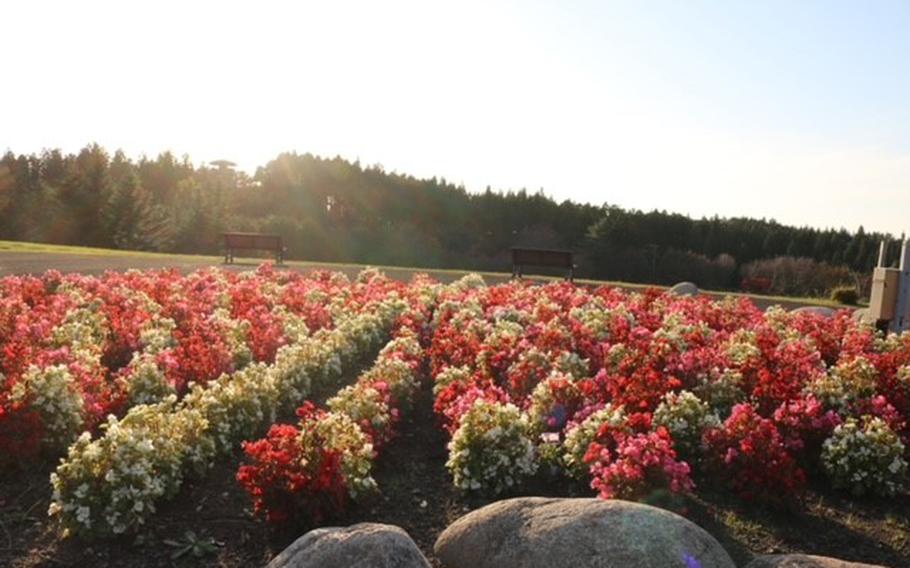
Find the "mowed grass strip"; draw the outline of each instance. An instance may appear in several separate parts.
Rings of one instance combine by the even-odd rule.
[[[44,253],[55,254],[145,258],[166,260],[171,259],[197,262],[201,265],[221,263],[221,256],[127,250],[16,241],[0,240],[0,253]],[[284,263],[289,267],[304,269],[322,269],[346,271],[359,271],[369,266],[385,271],[394,277],[408,276],[413,273],[425,272],[443,281],[453,280],[469,273],[477,273],[494,282],[510,280],[511,272],[482,271],[427,267],[358,264],[353,263],[289,260]],[[826,298],[798,297],[752,294],[743,292],[703,290],[705,294],[717,297],[731,296],[748,298],[763,306],[779,303],[789,308],[799,305],[828,307],[836,309],[857,307],[844,305]],[[648,288],[669,289],[661,285],[587,279],[575,279],[575,283],[595,286],[608,285],[630,290],[643,290]],[[526,279],[548,282],[563,280],[560,276],[527,274]],[[239,265],[258,264],[269,258],[244,257],[236,260]]]

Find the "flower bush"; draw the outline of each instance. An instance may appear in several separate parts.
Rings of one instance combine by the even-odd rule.
[[[94,441],[84,432],[69,449],[67,457],[51,476],[53,495],[49,514],[59,519],[65,535],[76,533],[119,534],[142,525],[147,517],[154,512],[158,501],[175,495],[186,475],[203,471],[214,453],[214,445],[205,434],[206,421],[198,411],[173,412],[177,399],[173,397],[154,405],[138,405],[122,421],[110,417],[104,428],[104,436]]]
[[[529,436],[529,425],[519,409],[511,404],[502,404],[478,399],[464,416],[449,445],[450,453],[446,466],[453,475],[455,487],[465,490],[482,490],[494,495],[513,489],[526,477],[534,474],[537,468],[534,456],[534,446]]]
[[[691,459],[699,456],[701,451],[701,442],[703,434],[707,429],[719,426],[720,422],[716,414],[712,412],[707,404],[702,401],[694,394],[688,391],[682,391],[678,393],[667,393],[653,414],[653,426],[658,427],[664,427],[672,438],[674,448],[679,454]]]
[[[624,427],[626,423],[626,415],[622,407],[614,407],[609,403],[602,408],[592,413],[579,423],[570,425],[565,436],[563,460],[569,472],[577,477],[583,477],[588,473],[590,466],[586,458],[590,446],[597,438],[598,434],[605,425],[614,428]]]
[[[805,484],[805,474],[787,450],[783,438],[772,421],[759,415],[753,405],[739,404],[733,408],[732,413],[720,427],[708,430],[704,435],[704,443],[714,469],[734,490],[747,499],[777,504],[786,504],[788,500],[799,496]]]
[[[322,412],[309,402],[297,410],[300,421],[297,427],[286,425],[273,425],[264,439],[243,444],[244,452],[251,463],[241,466],[237,474],[238,481],[253,498],[255,512],[264,514],[270,522],[281,522],[301,518],[317,523],[326,517],[342,512],[349,498],[371,490],[375,487],[375,481],[369,476],[373,452],[373,448],[367,437],[350,418],[343,414]]]
[[[613,498],[632,499],[644,497],[656,489],[666,489],[674,493],[694,490],[689,464],[677,460],[677,456],[672,446],[672,439],[666,428],[660,427],[654,432],[639,434],[629,434],[621,429],[611,429],[609,434],[602,433],[598,437],[599,441],[592,443],[584,459],[589,464],[592,478],[591,486],[602,498],[609,499]]]
[[[851,418],[836,427],[831,437],[824,441],[821,459],[823,470],[831,480],[834,487],[848,490],[855,495],[874,494],[884,496],[893,496],[905,486],[908,466],[905,457],[905,446],[891,428],[881,418],[865,415],[858,420]]]
[[[44,428],[43,443],[55,448],[65,448],[72,439],[76,437],[84,425],[84,403],[82,395],[74,378],[65,365],[54,365],[43,368],[30,366],[19,382],[11,390],[10,400],[13,404],[26,405],[39,416]]]
[[[531,394],[527,413],[531,433],[538,438],[542,432],[562,432],[570,417],[574,415],[583,401],[582,394],[571,375],[566,376],[554,375],[538,383]]]

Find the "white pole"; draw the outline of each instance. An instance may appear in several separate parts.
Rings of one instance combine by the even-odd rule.
[[[894,320],[892,322],[892,331],[899,333],[907,329],[908,325],[907,317],[908,307],[910,307],[910,241],[904,239],[902,243],[900,261],[899,287]]]
[[[880,244],[880,248],[878,258],[877,267],[884,267],[887,259],[887,248],[889,243],[887,238],[884,238]]]

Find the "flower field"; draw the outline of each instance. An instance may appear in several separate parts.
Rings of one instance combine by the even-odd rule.
[[[158,515],[213,478],[228,479],[243,503],[235,513],[246,522],[296,528],[369,515],[381,497],[399,491],[424,495],[417,508],[436,502],[429,487],[384,487],[413,421],[428,416],[436,433],[427,455],[439,454],[453,502],[464,503],[548,488],[558,493],[576,487],[603,498],[649,499],[657,494],[693,498],[722,491],[741,503],[773,511],[794,511],[819,491],[851,504],[907,501],[910,431],[910,336],[884,336],[841,313],[832,318],[773,309],[761,312],[747,299],[714,300],[562,283],[486,285],[474,275],[445,286],[420,276],[405,284],[368,270],[353,280],[326,271],[303,275],[266,266],[240,275],[210,268],[185,275],[172,271],[109,273],[99,277],[61,274],[0,278],[0,468],[11,480],[50,463],[45,537],[79,542],[89,538],[135,539],[155,529]],[[329,393],[321,405],[311,399],[316,391]]]
[[[852,320],[847,311],[830,320],[815,315],[771,310],[761,313],[748,300],[719,302],[651,293],[630,295],[608,288],[590,291],[563,283],[539,287],[514,285],[444,292],[434,317],[435,329],[429,351],[439,420],[451,434],[449,468],[458,487],[497,493],[508,491],[543,466],[585,479],[601,497],[640,498],[657,489],[678,492],[694,491],[694,474],[715,484],[727,484],[744,498],[782,506],[800,497],[808,475],[855,495],[893,496],[907,489],[910,400],[910,336],[882,336]]]

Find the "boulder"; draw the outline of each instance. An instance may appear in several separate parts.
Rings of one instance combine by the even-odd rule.
[[[557,566],[570,566],[574,568],[606,567],[639,568],[659,566],[666,567],[734,568],[734,564],[728,554],[712,536],[685,518],[661,509],[633,502],[587,498],[562,499],[534,497],[525,497],[500,501],[472,512],[458,519],[441,534],[433,549],[445,568],[551,568]]]
[[[878,565],[852,562],[827,557],[797,554],[783,554],[779,555],[768,555],[758,556],[745,566],[745,568],[885,568]]]
[[[680,296],[695,296],[699,294],[699,289],[694,283],[690,282],[680,282],[671,287],[669,291],[671,293]]]
[[[852,316],[853,320],[862,323],[872,323],[870,313],[868,308],[858,308],[854,310]]]
[[[362,523],[346,527],[329,527],[312,530],[299,538],[271,561],[266,568],[430,568],[430,564],[407,533],[399,527],[374,523]]]
[[[828,318],[835,316],[836,311],[832,309],[827,307],[817,306],[802,306],[791,311],[794,313],[809,313],[817,315]]]

